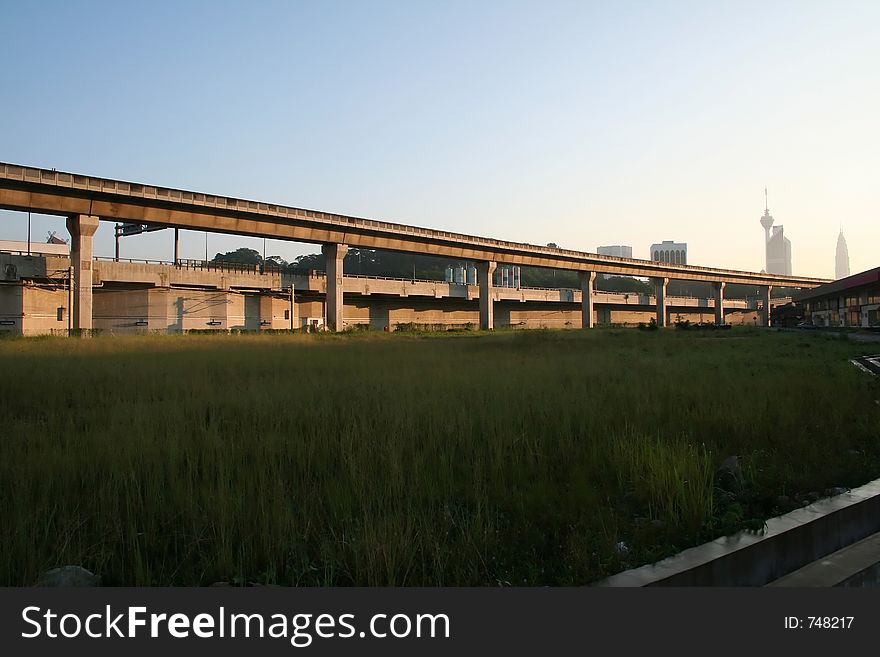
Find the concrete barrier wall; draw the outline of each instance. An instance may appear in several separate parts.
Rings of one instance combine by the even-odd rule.
[[[113,332],[148,332],[151,328],[150,321],[156,321],[150,307],[150,289],[131,289],[129,290],[95,290],[93,297],[93,322],[96,329]]]
[[[0,330],[19,334],[23,334],[23,303],[22,299],[23,291],[23,286],[19,285],[0,285],[0,323]]]
[[[188,286],[215,287],[219,289],[261,289],[268,290],[281,288],[281,273],[261,273],[254,271],[238,271],[215,269],[205,269],[164,264],[153,264],[132,262],[99,260],[94,262],[95,283],[104,282],[141,284],[165,287],[173,285],[184,287]]]
[[[110,332],[129,332],[207,330],[257,330],[290,328],[290,301],[282,286],[293,283],[296,292],[295,327],[299,328],[313,321],[324,324],[326,276],[315,273],[300,275],[207,269],[160,264],[98,260],[94,264],[94,328]],[[400,324],[448,326],[479,325],[479,287],[434,281],[415,281],[350,276],[345,278],[344,326],[367,325],[374,330],[393,330]],[[0,253],[0,312],[0,329],[28,336],[68,330],[68,298],[66,290],[69,258],[54,256],[21,256]],[[495,306],[495,325],[499,328],[581,328],[580,291],[565,289],[521,289],[496,287],[491,290]],[[654,296],[631,293],[595,292],[595,323],[631,325],[649,321],[655,315]],[[679,315],[692,322],[714,322],[712,299],[670,298],[669,315],[671,322]],[[728,323],[758,323],[755,313],[747,310],[745,301],[726,301]]]
[[[194,330],[244,330],[289,329],[290,300],[286,294],[250,292],[237,290],[152,287],[115,287],[106,282],[103,286],[94,288],[94,328],[115,333],[175,332]],[[372,331],[394,330],[400,324],[459,326],[479,326],[478,301],[452,298],[396,297],[350,294],[346,293],[343,314],[345,326],[368,325]],[[48,289],[26,285],[0,285],[0,321],[9,321],[13,324],[0,325],[0,329],[26,335],[36,335],[67,331],[68,294],[64,288]],[[577,303],[498,301],[494,303],[496,328],[581,328],[580,308]],[[597,324],[635,325],[648,322],[655,315],[653,310],[604,308],[598,307],[595,312]],[[325,310],[323,298],[302,294],[297,299],[295,314],[297,328],[304,326],[313,318],[322,324]],[[704,309],[694,308],[675,313],[692,322],[712,322],[715,316]],[[746,314],[732,313],[727,316],[729,323],[741,323]]]
[[[689,549],[662,561],[623,572],[598,582],[598,586],[761,586],[778,579],[833,552],[880,531],[880,479],[841,495],[821,500],[811,505],[767,521],[764,533],[742,532]]]
[[[66,290],[28,286],[23,288],[22,300],[23,306],[23,335],[40,335],[56,333],[66,333],[68,326],[68,295]]]

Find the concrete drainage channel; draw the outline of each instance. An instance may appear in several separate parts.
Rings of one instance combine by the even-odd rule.
[[[880,355],[875,355],[873,356],[866,356],[858,357],[850,361],[852,363],[864,371],[875,376],[880,375]]]
[[[880,533],[876,533],[836,552],[801,568],[767,585],[781,587],[829,587],[833,586],[850,587],[880,587]]]
[[[850,586],[877,586],[880,581],[880,479],[848,492],[826,499],[767,521],[765,533],[742,532],[695,547],[657,563],[626,571],[598,582],[596,586],[630,587],[647,586]]]

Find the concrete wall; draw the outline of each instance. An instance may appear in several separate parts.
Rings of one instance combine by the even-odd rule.
[[[41,335],[55,333],[62,333],[66,334],[68,326],[68,296],[67,291],[63,289],[45,288],[33,286],[25,286],[23,290],[23,335]]]
[[[177,266],[169,264],[153,264],[121,261],[97,260],[94,265],[95,284],[105,280],[117,283],[146,284],[161,287],[173,286],[188,287],[202,286],[223,289],[243,289],[268,290],[281,288],[281,274],[272,272],[262,273],[255,271],[238,271],[216,268],[207,269],[199,267]]]
[[[294,275],[181,267],[170,265],[97,260],[94,269],[93,309],[95,329],[117,333],[160,331],[171,332],[194,330],[246,330],[287,329],[291,327],[289,295],[282,287],[293,283],[296,291],[295,328],[300,328],[315,320],[319,326],[324,324],[326,279],[323,274]],[[448,326],[479,325],[479,287],[441,282],[359,277],[346,277],[343,313],[344,326],[367,325],[373,330],[393,330],[401,324]],[[0,329],[28,335],[67,331],[67,258],[54,256],[34,257],[0,254],[0,323]],[[492,290],[497,328],[581,328],[580,290],[496,288]],[[596,324],[635,325],[655,317],[654,297],[648,295],[596,292],[594,309]],[[679,315],[693,322],[714,322],[713,301],[708,299],[670,298],[669,315],[672,322]],[[744,301],[733,300],[725,302],[728,323],[752,323]]]
[[[65,280],[70,265],[69,258],[64,256],[38,255],[16,255],[0,252],[0,281],[15,282],[25,279],[30,280]]]
[[[12,332],[16,334],[22,334],[23,312],[23,302],[22,297],[24,288],[20,285],[0,285],[0,329],[8,332]]]
[[[119,290],[105,289],[94,289],[93,304],[93,320],[95,328],[103,331],[118,332],[147,332],[151,329],[150,320],[155,321],[151,312],[149,294],[151,289],[123,289]]]
[[[730,324],[735,326],[739,325],[756,326],[760,326],[761,322],[760,313],[755,310],[743,310],[739,311],[726,311],[725,316],[725,323]]]
[[[440,281],[415,281],[374,277],[346,276],[344,280],[345,295],[356,294],[362,296],[390,296],[408,298],[416,297],[473,300],[479,299],[479,287],[475,285],[462,285]],[[569,303],[581,304],[581,290],[564,289],[492,287],[492,298],[496,303],[504,301]],[[619,306],[654,308],[657,301],[653,295],[633,293],[594,291],[594,304],[611,304]],[[312,273],[307,275],[282,276],[281,286],[286,287],[292,282],[297,292],[326,293],[326,279],[323,274]],[[701,309],[706,312],[714,309],[714,299],[707,299],[684,297],[669,297],[668,302],[673,313],[676,308]],[[749,304],[743,299],[725,299],[724,305],[726,309],[745,309]]]
[[[20,285],[0,285],[0,330],[22,335],[42,335],[56,333],[66,333],[68,326],[68,296],[66,290],[52,286]]]
[[[469,302],[446,299],[440,301],[410,297],[403,299],[385,299],[377,297],[359,297],[346,295],[343,316],[347,326],[354,324],[369,324],[371,329],[382,330],[387,326],[392,331],[400,324],[446,325],[450,327],[468,325],[479,326],[479,310],[476,301]],[[554,302],[523,302],[495,301],[495,324],[497,328],[582,328],[580,305]],[[656,312],[652,309],[622,310],[607,308],[598,308],[594,311],[597,325],[606,324],[633,325],[649,322]],[[694,323],[714,321],[714,314],[703,309],[683,309],[680,315]],[[316,303],[312,312],[321,313],[320,303]],[[298,313],[304,312],[298,301]]]
[[[288,295],[211,289],[192,289],[133,286],[115,287],[106,283],[94,289],[94,327],[102,331],[117,333],[176,332],[194,330],[244,330],[289,329],[290,304]],[[480,324],[477,300],[346,295],[343,313],[345,326],[364,325],[375,331],[394,330],[399,324],[444,325],[449,327]],[[67,291],[60,287],[54,290],[26,285],[0,285],[0,320],[15,321],[14,325],[0,325],[0,329],[31,335],[65,332],[67,328]],[[495,319],[497,328],[581,328],[580,306],[573,303],[544,302],[495,301]],[[596,324],[636,325],[654,318],[654,309],[598,307],[595,311]],[[324,302],[320,297],[303,294],[297,298],[295,311],[296,327],[301,328],[314,318],[322,326],[325,311]],[[713,312],[698,308],[683,308],[669,316],[674,320],[678,314],[692,322],[711,322],[714,318]],[[733,312],[727,315],[728,323],[741,323],[746,314]],[[58,321],[58,308],[62,308],[62,320]]]
[[[112,332],[146,332],[151,331],[174,332],[194,330],[247,330],[252,331],[289,328],[289,320],[284,316],[290,307],[288,299],[259,294],[220,290],[165,288],[113,289],[95,289],[95,328]]]
[[[66,243],[48,243],[37,241],[32,241],[29,243],[25,241],[0,240],[0,251],[37,254],[64,255],[69,255],[69,245]]]

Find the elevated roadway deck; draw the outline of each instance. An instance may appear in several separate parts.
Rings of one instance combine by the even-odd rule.
[[[52,170],[0,163],[0,208],[67,216],[74,262],[75,321],[78,328],[90,328],[91,242],[100,220],[126,222],[256,236],[322,244],[327,259],[328,279],[328,324],[333,328],[342,328],[343,258],[349,246],[426,254],[476,261],[481,293],[481,326],[490,330],[493,326],[491,295],[493,273],[497,263],[574,270],[581,274],[585,320],[592,316],[593,282],[597,273],[650,277],[655,282],[658,323],[666,325],[666,285],[670,279],[705,281],[715,284],[717,308],[723,308],[723,288],[728,283],[741,283],[765,288],[765,308],[769,308],[770,287],[779,286],[807,289],[826,283],[826,279],[777,275],[616,257],[507,241],[319,211]],[[723,313],[718,312],[717,321],[723,321]],[[590,318],[584,326],[593,326]]]

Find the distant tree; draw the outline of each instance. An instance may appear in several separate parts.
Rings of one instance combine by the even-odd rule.
[[[276,255],[266,257],[264,264],[274,269],[286,269],[290,264],[280,256]]]
[[[344,270],[349,275],[379,276],[407,279],[413,278],[444,281],[447,267],[468,267],[476,263],[472,261],[409,253],[350,247],[344,259]],[[581,283],[575,271],[523,266],[521,270],[521,282],[524,287],[533,287],[579,289]],[[595,283],[596,290],[653,294],[653,285],[649,282],[626,276],[598,276]],[[291,271],[313,270],[326,271],[326,262],[322,253],[297,256],[286,268]],[[708,294],[708,284],[670,281],[669,296]]]
[[[434,256],[350,247],[343,261],[344,271],[350,275],[381,276],[396,278],[417,278],[431,280],[444,280],[446,267],[465,263]],[[324,255],[318,253],[299,256],[287,266],[288,270],[311,270],[326,271],[326,262]]]
[[[521,282],[523,287],[564,288],[575,288],[579,287],[579,282],[577,274],[571,271],[559,270],[543,268],[522,266],[521,269]]]
[[[604,291],[617,292],[628,292],[640,294],[653,294],[653,287],[649,282],[626,276],[612,276],[605,278],[601,275],[596,278],[595,285],[596,289]]]
[[[667,289],[668,296],[685,297],[710,298],[713,294],[711,283],[705,282],[682,280],[670,280]],[[729,296],[725,291],[725,296]]]
[[[792,296],[799,291],[797,288],[777,287],[773,287],[771,291],[771,297],[774,298],[788,297]]]
[[[294,261],[288,264],[288,270],[317,270],[321,271],[325,270],[326,262],[325,256],[320,253],[315,254],[301,255],[295,258]]]
[[[227,252],[223,254],[217,253],[211,261],[215,263],[241,264],[250,265],[260,265],[263,261],[262,257],[258,251],[248,248],[240,248],[234,251]]]

